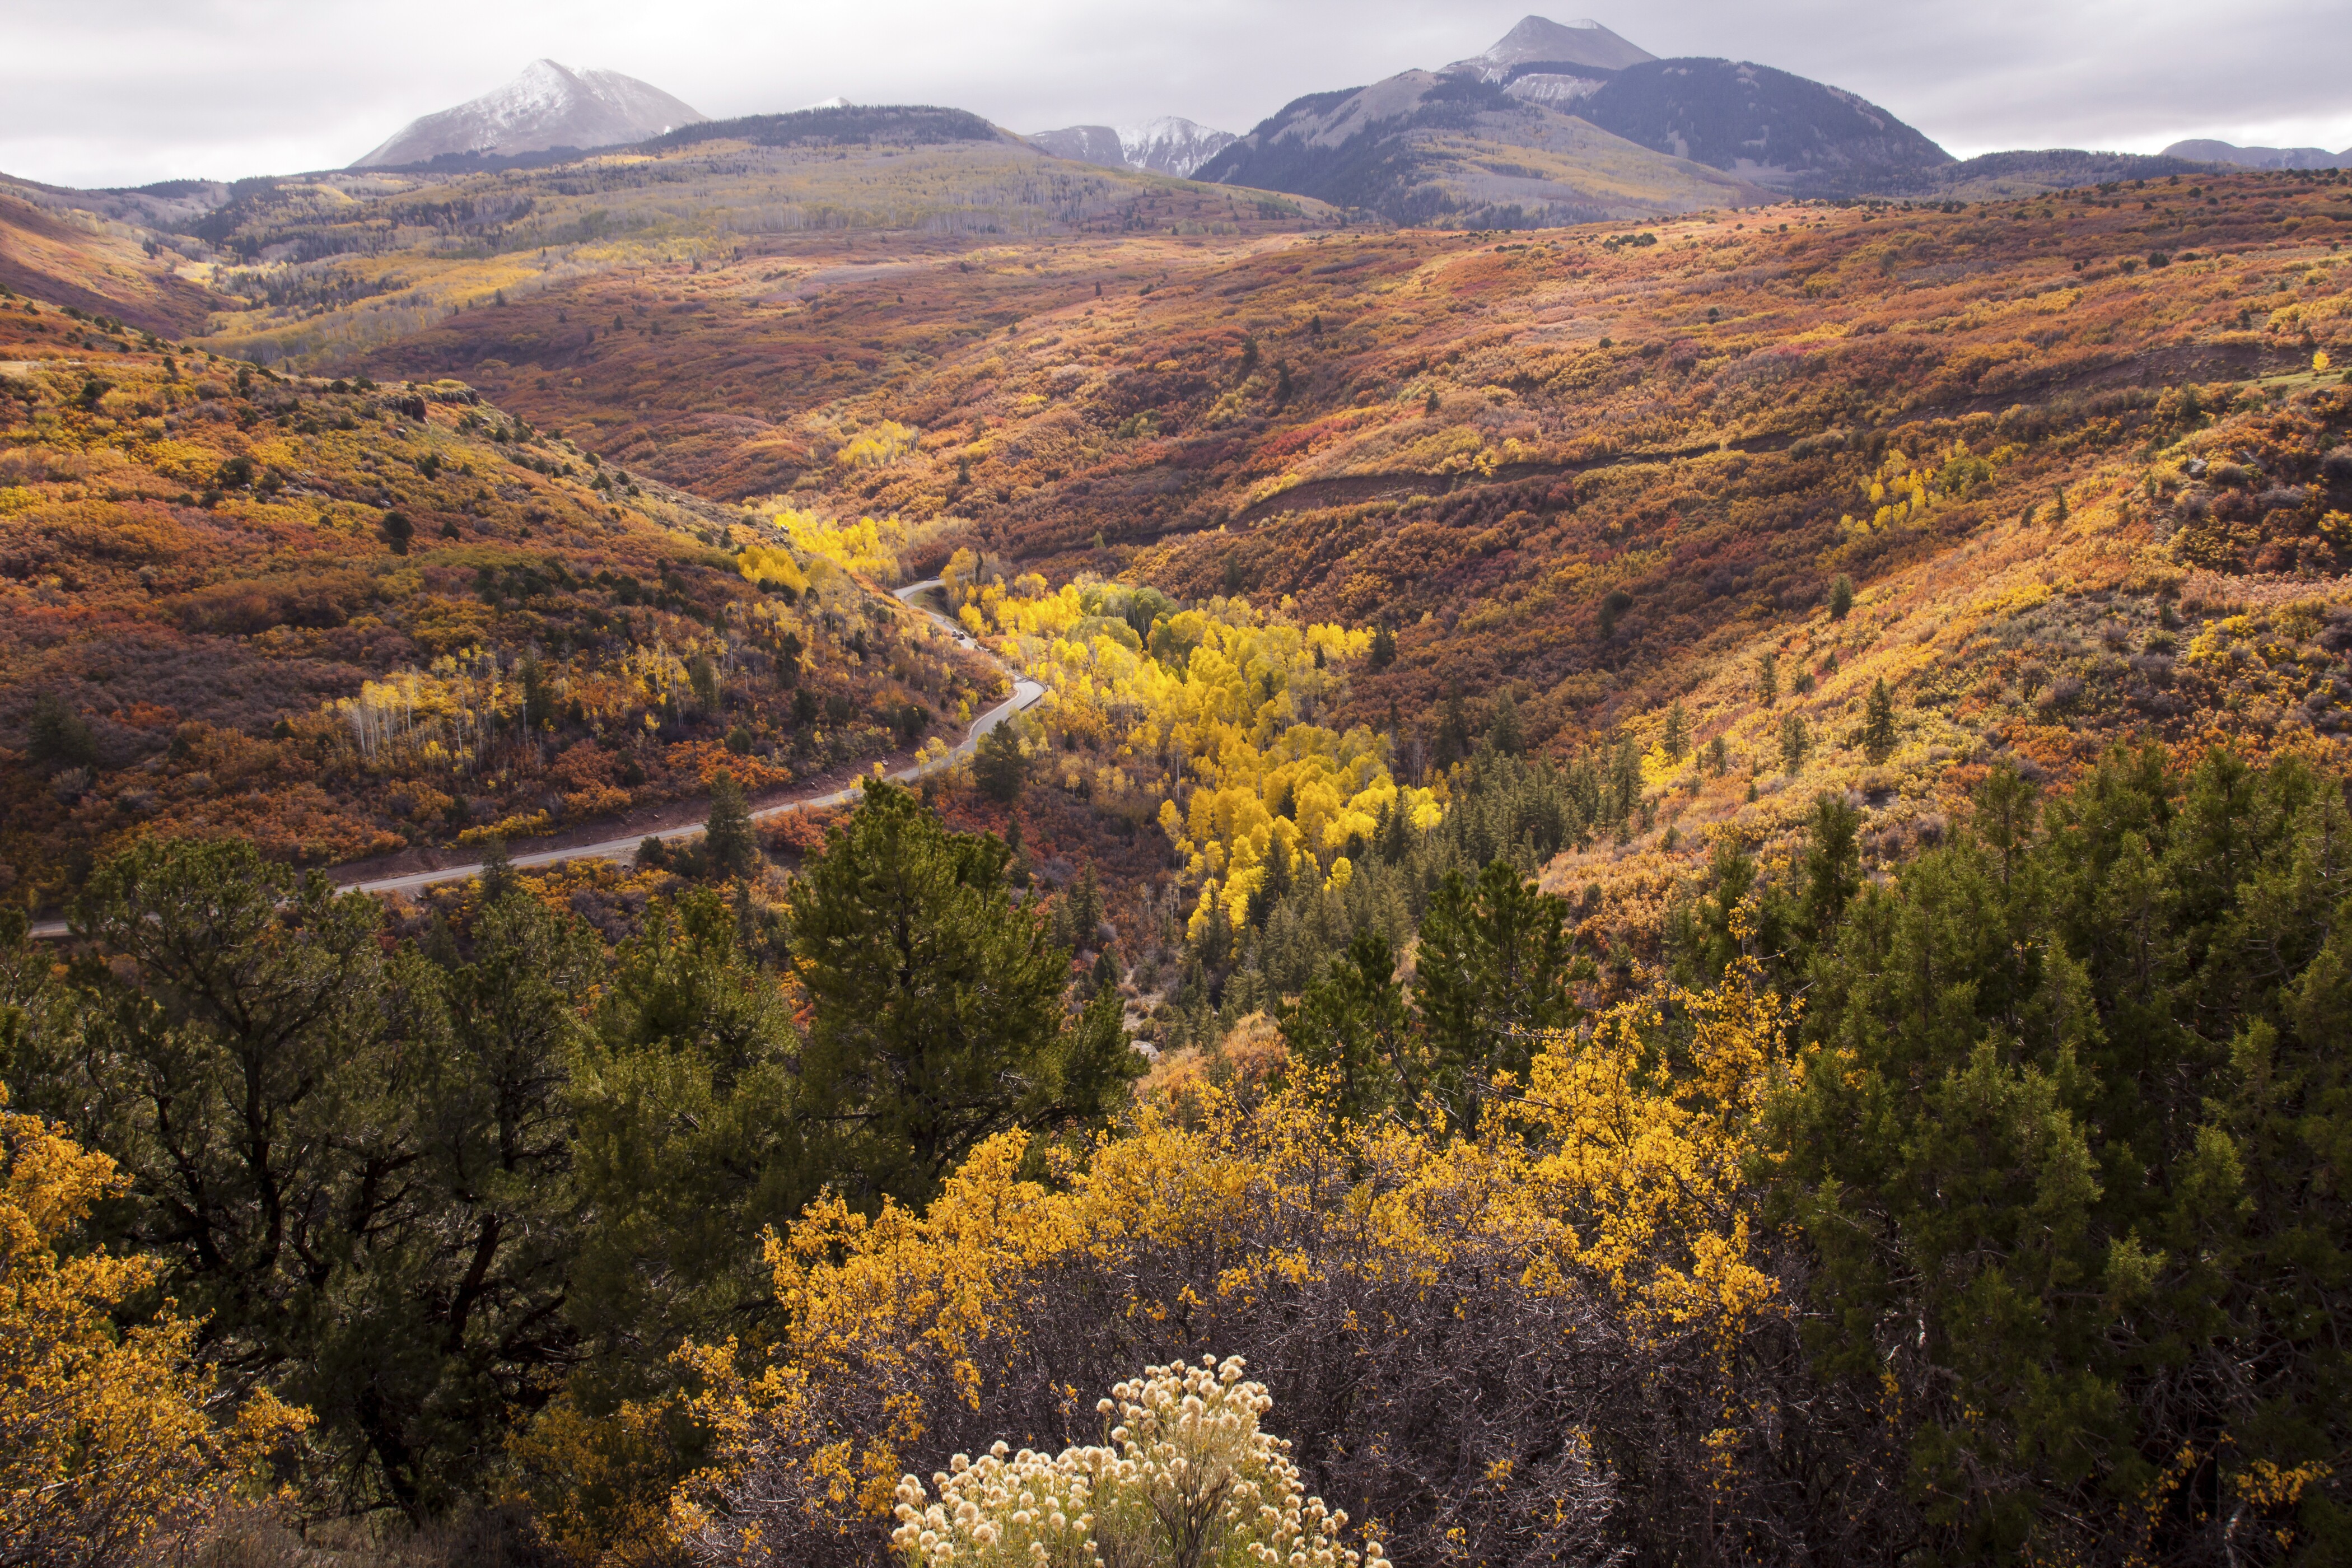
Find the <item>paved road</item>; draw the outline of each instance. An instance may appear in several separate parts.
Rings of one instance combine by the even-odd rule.
[[[647,836],[672,842],[699,836],[704,830],[700,824],[691,824],[649,835],[641,833],[574,847],[511,855],[509,863],[520,869],[580,859],[629,860]],[[913,780],[973,754],[981,737],[1044,696],[1042,685],[1016,676],[1012,697],[975,719],[965,739],[944,755],[887,776],[901,782]],[[482,865],[476,862],[345,884],[350,890],[381,893],[403,892],[480,875]],[[756,822],[795,811],[844,805],[856,798],[860,785],[851,785],[822,794],[785,801],[751,813]],[[897,597],[922,612],[966,649],[986,652],[963,628],[926,607],[913,605],[916,596],[941,584],[935,578],[897,589]],[[64,921],[51,921],[34,926],[31,935],[54,939],[67,934]]]

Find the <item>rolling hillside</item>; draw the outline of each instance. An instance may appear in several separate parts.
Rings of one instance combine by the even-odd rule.
[[[281,377],[17,298],[0,311],[0,879],[10,899],[47,905],[93,858],[139,836],[231,834],[295,864],[319,865],[560,834],[583,823],[664,822],[669,802],[698,803],[719,769],[760,792],[902,752],[959,727],[996,695],[999,678],[870,585],[922,540],[894,529],[848,533],[718,508],[535,429],[459,384]]]
[[[1395,626],[1397,663],[1353,683],[1353,714],[1431,746],[1445,694],[1514,692],[1527,733],[1569,749],[1655,731],[1678,697],[1767,775],[1785,711],[1751,700],[1755,662],[1769,651],[1809,673],[1806,713],[1827,734],[1884,670],[1920,719],[1902,814],[1934,812],[1945,771],[1990,746],[2063,772],[2114,735],[2148,725],[2185,739],[2206,731],[2334,734],[2334,687],[2294,658],[2272,667],[2285,683],[2257,710],[2222,661],[2198,688],[2166,663],[2249,604],[2336,603],[2345,399],[2312,356],[2352,352],[2342,244],[2352,213],[2337,184],[2243,175],[1950,210],[1790,205],[1647,228],[1572,230],[1532,239],[1321,234],[1225,245],[1136,238],[840,268],[814,306],[778,310],[749,268],[671,276],[676,341],[638,327],[586,353],[533,351],[569,304],[549,297],[457,322],[373,361],[383,374],[494,351],[468,370],[536,420],[686,484],[732,495],[772,489],[834,513],[968,518],[986,548],[1055,579],[1094,571],[1192,595],[1294,596],[1305,613]],[[922,431],[898,462],[851,471],[824,456],[886,418]],[[1823,605],[1840,574],[1857,584],[1858,618],[1832,624]],[[603,321],[623,296],[583,285],[578,310]],[[760,411],[736,431],[725,363]]]

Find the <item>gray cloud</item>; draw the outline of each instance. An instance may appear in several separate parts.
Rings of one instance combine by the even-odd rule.
[[[0,0],[10,91],[0,99],[0,172],[66,184],[122,184],[189,175],[221,177],[341,166],[414,117],[488,90],[540,55],[640,76],[715,116],[787,110],[837,93],[863,101],[931,101],[970,108],[1019,131],[1178,113],[1239,132],[1292,98],[1473,54],[1517,20],[1528,0],[1434,5],[1393,0],[1212,0],[1151,11],[1066,0],[1010,5],[886,0],[853,6],[772,0],[592,1],[498,6],[448,0]],[[2183,136],[2341,148],[2352,142],[2343,0],[2245,0],[2224,14],[2179,0],[1985,0],[1971,6],[1799,0],[1767,10],[1729,0],[1685,0],[1605,11],[1599,19],[1656,54],[1746,58],[1837,84],[1878,102],[1961,155],[2007,147],[2078,146],[2148,152]]]

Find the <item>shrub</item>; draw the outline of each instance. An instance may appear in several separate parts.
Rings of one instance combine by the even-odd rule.
[[[1108,1446],[1073,1447],[1054,1457],[999,1441],[974,1464],[960,1454],[932,1478],[940,1498],[930,1502],[921,1481],[911,1474],[899,1482],[893,1544],[909,1568],[952,1563],[1019,1568],[1036,1563],[1166,1568],[1245,1563],[1288,1563],[1299,1568],[1386,1568],[1380,1542],[1369,1540],[1361,1554],[1337,1542],[1348,1516],[1305,1494],[1286,1442],[1261,1430],[1259,1421],[1274,1404],[1262,1384],[1241,1381],[1243,1360],[1208,1357],[1198,1366],[1150,1366],[1142,1380],[1119,1384],[1096,1408],[1109,1426]]]

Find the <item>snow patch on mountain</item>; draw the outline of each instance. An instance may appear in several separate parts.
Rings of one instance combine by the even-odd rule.
[[[1179,117],[1163,117],[1134,126],[1080,125],[1032,133],[1025,140],[1048,154],[1106,166],[1154,172],[1184,179],[1237,139],[1232,134]]]
[[[640,141],[709,118],[680,100],[644,82],[614,70],[572,68],[542,58],[499,89],[465,103],[419,119],[357,161],[352,167],[381,167],[423,163],[446,154],[485,153],[509,155],[561,147],[590,148]]]
[[[1485,52],[1445,67],[1446,73],[1470,73],[1486,81],[1501,82],[1507,79],[1515,67],[1533,63],[1580,65],[1611,71],[1657,58],[1596,21],[1588,18],[1563,25],[1530,14]]]
[[[1120,126],[1116,132],[1128,165],[1182,178],[1188,177],[1202,164],[1237,139],[1234,134],[1202,125],[1181,117],[1164,116],[1136,126]]]

